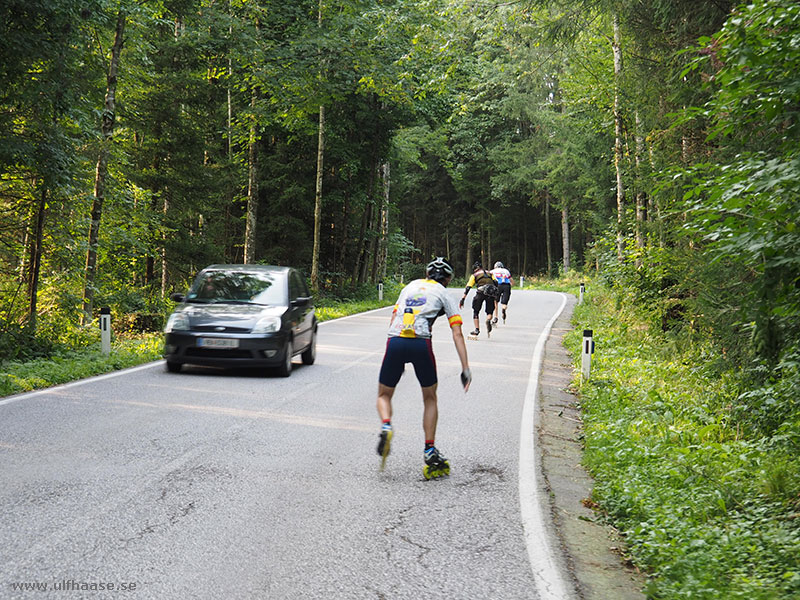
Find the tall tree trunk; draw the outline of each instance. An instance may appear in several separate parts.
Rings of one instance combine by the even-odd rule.
[[[232,99],[233,63],[232,58],[233,36],[233,23],[234,19],[231,0],[228,0],[228,16],[229,20],[228,35],[228,45],[226,99],[227,109],[225,145],[228,169],[233,163],[233,104]],[[223,251],[225,258],[225,262],[233,263],[235,254],[235,243],[236,237],[233,233],[234,228],[233,223],[232,211],[235,201],[235,191],[232,185],[227,185],[224,194],[225,204],[223,227],[225,243]]]
[[[166,248],[167,242],[167,233],[162,231],[161,260],[161,279],[160,292],[162,298],[166,298],[167,294],[168,276],[168,264]],[[168,222],[167,217],[170,205],[169,198],[169,188],[164,190],[163,199],[163,215],[164,223]]]
[[[641,132],[642,124],[637,110],[635,116],[636,123],[635,156],[636,178],[636,191],[635,198],[636,206],[635,241],[637,250],[636,267],[639,268],[642,266],[642,258],[641,253],[645,246],[644,235],[644,231],[646,216],[646,200],[642,178],[642,154],[644,147],[644,139]]]
[[[486,213],[483,211],[481,211],[481,263],[484,267],[486,266],[487,252],[488,252],[486,248],[488,232],[486,226]]]
[[[528,236],[527,217],[528,215],[527,206],[523,206],[523,225],[522,229],[523,237],[523,251],[522,264],[521,268],[520,275],[527,274],[528,248]]]
[[[473,257],[472,250],[472,225],[470,222],[467,227],[466,244],[466,259],[465,276],[468,280],[472,272]]]
[[[357,257],[354,263],[353,276],[353,285],[363,283],[365,270],[364,266],[368,257],[368,251],[366,242],[368,226],[372,219],[372,201],[368,200],[363,212],[359,238],[359,245]]]
[[[18,270],[18,281],[22,283],[26,283],[29,276],[28,269],[29,251],[30,247],[33,217],[33,209],[27,216],[21,245]],[[34,176],[30,182],[31,189],[36,189],[36,180]]]
[[[571,267],[570,258],[570,233],[568,209],[565,205],[561,210],[562,238],[563,266],[564,274],[568,273]]]
[[[487,234],[487,253],[486,264],[487,268],[491,269],[493,264],[493,250],[492,239],[491,214],[488,219]]]
[[[647,210],[648,221],[652,223],[656,223],[658,233],[659,247],[663,248],[665,244],[665,235],[661,211],[659,206],[651,194],[647,198],[648,205]],[[655,172],[656,168],[653,145],[652,142],[648,144],[648,149],[650,168],[652,172]]]
[[[120,10],[117,21],[115,35],[107,77],[107,88],[101,126],[102,139],[96,167],[94,194],[91,212],[91,221],[88,239],[88,246],[85,266],[84,285],[84,297],[82,311],[82,323],[85,324],[92,321],[93,304],[95,285],[98,241],[103,205],[105,197],[109,149],[115,123],[115,106],[118,68],[121,54],[126,17],[124,12]]]
[[[258,207],[258,164],[256,120],[255,111],[257,100],[257,94],[254,87],[251,92],[251,106],[252,112],[248,148],[248,183],[245,238],[244,251],[244,264],[250,264],[255,262],[256,256]]]
[[[622,118],[620,108],[620,94],[622,63],[619,20],[616,11],[613,15],[613,28],[614,36],[612,45],[614,65],[614,109],[615,131],[615,156],[614,161],[616,173],[617,187],[617,254],[619,259],[623,259],[624,243],[624,191],[622,173],[622,161],[623,157],[622,142]]]
[[[45,181],[43,179],[39,203],[36,213],[36,222],[34,234],[32,237],[30,249],[28,284],[28,305],[29,303],[28,326],[35,331],[37,324],[37,313],[38,287],[42,253],[43,235],[48,196],[48,188]]]
[[[546,240],[547,271],[547,276],[552,278],[553,274],[552,261],[553,263],[552,250],[550,216],[550,197],[548,191],[545,194],[545,204],[544,208],[545,218]]]
[[[390,164],[386,161],[382,166],[381,170],[383,183],[383,199],[380,218],[380,247],[378,267],[378,278],[382,281],[386,280],[389,241],[389,208],[390,186]]]
[[[369,245],[370,251],[369,271],[365,277],[365,281],[376,282],[378,256],[379,252],[381,208],[377,200],[374,203],[373,218],[370,225],[371,236]],[[375,198],[378,198],[378,186],[380,175],[380,166],[376,164],[374,171],[375,184],[373,188],[376,194]],[[382,197],[382,191],[379,196]]]
[[[313,292],[319,291],[319,269],[321,214],[323,174],[323,169],[325,133],[325,113],[324,106],[320,103],[319,110],[317,164],[315,192],[314,227],[312,257],[311,284]],[[319,0],[318,9],[318,27],[322,29],[323,15],[323,0]],[[324,60],[320,55],[318,80],[322,85],[324,74]]]
[[[337,231],[337,246],[339,247],[338,258],[338,262],[336,266],[336,271],[340,274],[338,277],[340,286],[345,283],[345,271],[347,262],[348,228],[350,208],[350,185],[347,189],[344,193],[341,220],[341,224]]]
[[[320,237],[321,219],[321,210],[323,195],[323,173],[325,134],[325,113],[324,106],[320,105],[319,112],[317,163],[315,194],[314,223],[311,282],[312,288],[315,292],[320,288],[318,282],[319,274]]]

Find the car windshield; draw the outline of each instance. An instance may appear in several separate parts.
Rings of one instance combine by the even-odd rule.
[[[287,304],[285,278],[285,274],[276,272],[260,271],[220,271],[205,271],[196,279],[186,297],[186,302],[205,303],[231,303],[273,305],[282,306]]]

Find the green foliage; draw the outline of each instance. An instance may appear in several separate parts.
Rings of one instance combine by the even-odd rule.
[[[689,217],[686,228],[694,238],[704,240],[706,260],[714,261],[734,284],[729,286],[730,326],[749,333],[753,353],[773,367],[784,352],[795,347],[800,340],[800,233],[795,223],[800,189],[800,155],[797,144],[800,127],[800,51],[793,41],[800,33],[800,6],[788,0],[760,0],[738,10],[716,36],[700,39],[704,47],[688,69],[710,73],[706,86],[712,94],[706,105],[690,110],[687,116],[712,122],[710,137],[721,145],[711,161],[699,163],[682,174],[685,190],[679,209]]]
[[[717,369],[714,352],[708,343],[682,344],[678,333],[665,333],[652,329],[652,311],[632,304],[629,296],[620,300],[599,282],[591,282],[585,303],[575,308],[575,329],[565,341],[579,363],[582,328],[593,328],[596,347],[590,380],[581,386],[585,433],[585,463],[596,479],[593,498],[625,535],[633,560],[651,575],[648,592],[652,598],[794,598],[800,591],[800,532],[795,517],[800,505],[800,465],[797,461],[799,416],[796,406],[777,389],[773,390],[776,406],[750,412],[768,392],[748,393],[741,372]],[[764,427],[769,422],[784,421],[780,427]],[[797,385],[796,369],[791,381]]]
[[[4,396],[57,385],[92,376],[137,365],[159,359],[163,353],[163,340],[161,334],[133,339],[118,339],[113,342],[111,353],[107,356],[100,351],[98,342],[91,348],[85,348],[81,351],[71,350],[62,350],[45,358],[41,358],[24,361],[5,361],[0,364],[0,396]]]

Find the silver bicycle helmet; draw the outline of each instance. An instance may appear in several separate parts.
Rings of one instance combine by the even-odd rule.
[[[447,260],[443,257],[436,257],[426,266],[426,271],[428,278],[443,284],[445,280],[453,276],[454,272],[453,268]]]
[[[495,269],[500,268],[504,268],[504,266],[502,262],[498,261],[494,264],[494,267]]]

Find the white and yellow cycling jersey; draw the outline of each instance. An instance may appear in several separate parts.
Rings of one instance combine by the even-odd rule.
[[[432,336],[432,325],[438,316],[445,314],[451,327],[461,325],[462,321],[457,302],[447,292],[446,288],[438,282],[428,279],[419,279],[411,282],[402,290],[394,307],[393,316],[388,333],[389,337],[428,338]]]

